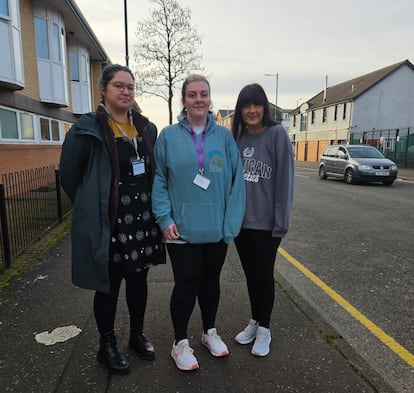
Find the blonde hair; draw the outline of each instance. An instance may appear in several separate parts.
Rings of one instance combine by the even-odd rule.
[[[182,103],[184,103],[186,90],[188,85],[189,84],[193,82],[205,82],[208,87],[210,97],[211,95],[211,90],[210,85],[206,77],[202,75],[193,73],[187,76],[183,83],[182,90]],[[185,107],[184,106],[181,113],[185,112]]]

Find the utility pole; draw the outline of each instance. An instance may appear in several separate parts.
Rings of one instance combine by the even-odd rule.
[[[275,108],[274,117],[275,123],[277,120],[277,109],[278,91],[278,73],[274,74],[265,74],[263,75],[268,76],[275,77]]]
[[[279,87],[279,74],[278,72],[275,74],[263,74],[266,76],[270,76],[274,77],[276,82],[275,83],[275,92],[276,90],[275,97],[275,123],[277,120],[277,95]]]
[[[128,42],[128,32],[127,13],[127,0],[124,0],[124,15],[125,33],[125,54],[126,66],[129,66],[129,61]]]

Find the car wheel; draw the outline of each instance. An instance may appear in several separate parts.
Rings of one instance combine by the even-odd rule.
[[[383,181],[383,185],[387,186],[391,186],[392,185],[394,181],[393,180],[391,181]]]
[[[347,168],[345,172],[345,174],[344,179],[347,184],[352,184],[354,183],[353,172],[352,168]]]
[[[324,166],[325,165],[321,165],[319,168],[319,175],[320,179],[324,179],[323,180],[327,179],[327,175],[326,170]]]

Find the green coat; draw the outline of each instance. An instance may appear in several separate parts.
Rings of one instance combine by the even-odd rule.
[[[73,203],[72,226],[71,236],[72,244],[72,282],[79,287],[109,293],[108,261],[111,232],[111,226],[109,213],[112,177],[112,167],[104,139],[103,132],[100,128],[95,113],[90,113],[82,116],[69,130],[63,143],[60,164],[60,175],[62,187]],[[152,145],[155,141],[157,130],[152,123],[146,123]],[[146,119],[136,113],[133,120],[140,116],[140,120]]]

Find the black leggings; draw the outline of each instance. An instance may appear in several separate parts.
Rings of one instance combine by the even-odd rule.
[[[139,272],[124,272],[119,265],[109,262],[110,293],[96,292],[94,299],[94,312],[98,330],[101,335],[114,329],[115,318],[120,287],[123,278],[125,279],[126,285],[126,299],[130,317],[130,323],[131,329],[135,329],[140,333],[142,332],[148,292],[147,277],[149,269],[145,269]]]
[[[170,302],[170,308],[175,334],[176,343],[181,340],[187,338],[187,331],[189,320],[194,309],[196,299],[198,299],[201,313],[204,333],[211,328],[215,327],[215,322],[220,296],[220,275],[227,251],[227,245],[222,241],[217,243],[201,244],[176,244],[172,243],[166,244],[171,261],[174,275],[175,283]]]
[[[281,239],[273,237],[271,231],[247,229],[241,229],[239,236],[235,239],[235,243],[238,253],[246,278],[247,285],[251,308],[252,318],[258,322],[264,327],[269,328],[271,315],[274,303],[275,294],[274,269],[276,255]]]

